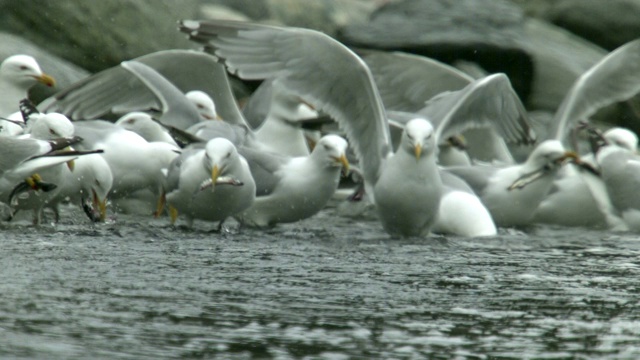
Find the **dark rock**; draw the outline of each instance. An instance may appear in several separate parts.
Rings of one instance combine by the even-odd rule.
[[[44,50],[32,43],[18,36],[0,32],[0,62],[6,58],[13,55],[22,54],[33,56],[37,61],[44,72],[54,77],[56,81],[56,87],[50,88],[39,83],[31,89],[30,96],[32,100],[36,103],[45,98],[51,96],[54,92],[71,84],[89,75],[89,72],[63,59]]]
[[[368,0],[315,0],[311,1],[289,0],[266,0],[262,1],[250,0],[211,0],[210,3],[214,3],[228,7],[242,13],[253,20],[258,21],[313,29],[321,31],[333,36],[337,33],[338,29],[348,24],[361,23],[366,22],[370,13],[377,7],[376,2]]]
[[[576,79],[594,65],[606,55],[606,51],[593,44],[558,27],[540,20],[530,18],[525,22],[524,27],[527,51],[533,62],[534,66],[531,88],[531,94],[527,101],[527,107],[531,110],[541,110],[554,112],[560,104]]]
[[[373,48],[384,50],[400,50],[428,56],[449,63],[461,60],[476,62],[489,72],[504,72],[509,76],[514,88],[524,100],[529,96],[533,73],[533,64],[527,48],[523,45],[525,36],[523,27],[524,15],[519,7],[506,1],[490,0],[406,0],[386,4],[373,13],[369,23],[344,27],[338,38],[349,46]]]
[[[562,0],[555,3],[543,16],[547,20],[580,36],[608,50],[612,50],[630,41],[640,37],[640,0]]]
[[[81,0],[31,0],[29,1],[8,1],[0,2],[0,30],[21,35],[43,48],[93,72],[118,64],[123,60],[137,57],[141,55],[163,49],[192,47],[188,42],[176,29],[176,21],[183,18],[193,18],[199,16],[200,0],[117,0],[103,1]]]
[[[369,23],[345,27],[339,38],[351,46],[391,50],[400,50],[428,56],[454,65],[462,61],[470,61],[478,64],[489,73],[503,72],[508,75],[516,91],[529,110],[555,111],[575,80],[605,55],[606,51],[591,43],[551,24],[525,16],[522,8],[512,2],[493,0],[407,0],[385,5],[373,14]]]

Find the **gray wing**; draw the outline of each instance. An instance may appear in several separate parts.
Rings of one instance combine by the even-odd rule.
[[[133,111],[152,109],[160,109],[161,105],[152,92],[139,80],[131,75],[127,70],[120,66],[116,66],[84,79],[59,92],[39,105],[40,109],[45,112],[61,112],[73,119],[81,120],[105,117],[111,114],[120,115]],[[224,66],[220,64],[211,55],[201,52],[189,50],[164,50],[134,59],[153,68],[184,93],[193,90],[201,90],[208,94],[215,102],[217,111],[227,122],[243,124],[244,120],[234,98]]]
[[[225,63],[229,71],[245,79],[256,80],[276,77],[285,87],[298,94],[302,99],[335,119],[344,130],[360,162],[366,183],[374,184],[379,176],[382,162],[390,153],[389,131],[381,99],[370,72],[365,63],[346,47],[323,33],[311,30],[296,28],[284,28],[230,21],[211,22],[186,20],[180,22],[180,30],[188,34],[190,39],[205,44],[205,50],[221,58]]]
[[[167,180],[166,184],[165,193],[169,193],[179,188],[179,184],[181,167],[185,160],[186,159],[200,151],[204,148],[205,144],[196,144],[192,145],[187,148],[183,149],[180,155],[175,158],[169,165],[167,169]]]
[[[590,69],[578,78],[557,110],[553,123],[555,127],[551,133],[555,139],[563,140],[572,127],[580,120],[586,120],[601,108],[616,102],[626,100],[640,92],[640,39],[630,42],[618,48],[605,57]]]
[[[8,137],[0,137],[0,152],[3,156],[0,156],[0,176],[6,172],[15,168],[22,162],[34,156],[43,154],[51,150],[50,146],[46,145],[46,142],[33,139],[20,139]]]
[[[200,116],[194,104],[186,98],[183,92],[152,68],[140,62],[134,61],[126,61],[121,63],[121,66],[136,76],[155,96],[162,106],[160,108],[163,113],[160,119],[160,123],[173,126],[183,130],[196,123],[200,122]]]
[[[439,172],[445,191],[453,191],[453,190],[465,192],[472,194],[477,195],[469,184],[464,180],[458,176],[454,174],[443,169],[439,169]]]
[[[132,103],[128,106],[133,110],[140,110],[159,109],[160,105],[154,97],[139,80],[132,78],[129,73],[118,65],[83,79],[58,92],[38,105],[41,112],[57,112],[62,113],[73,120],[79,120],[105,118],[113,114],[118,115],[123,115],[113,108],[125,103]]]
[[[442,140],[470,128],[489,127],[494,129],[507,143],[522,143],[529,144],[535,142],[535,136],[528,122],[527,113],[505,74],[497,73],[472,82],[463,89],[459,91],[440,94],[426,105],[419,113],[431,120],[436,128],[437,139]]]
[[[100,143],[105,137],[114,132],[125,131],[122,127],[116,125],[110,122],[102,120],[94,120],[90,121],[80,121],[74,122],[75,135],[82,137],[83,141],[73,146],[79,150],[92,150],[96,148],[96,144]]]
[[[600,163],[602,179],[605,184],[611,202],[618,211],[622,212],[626,210],[633,209],[640,210],[640,196],[638,196],[638,188],[640,188],[640,157],[632,153],[625,151],[618,151],[604,158]]]
[[[277,173],[284,165],[290,161],[290,158],[274,153],[262,151],[247,147],[240,147],[238,150],[240,154],[247,160],[252,175],[256,184],[256,196],[263,196],[270,195],[277,187],[280,182],[280,177]]]
[[[263,81],[262,83],[253,93],[245,105],[242,110],[243,115],[249,125],[254,129],[259,127],[268,115],[272,100],[272,86],[274,78]]]
[[[481,196],[484,190],[487,186],[491,177],[498,171],[498,168],[490,166],[471,166],[451,167],[441,170],[441,174],[448,172],[465,181],[478,196]]]
[[[445,91],[453,91],[462,89],[475,79],[450,66],[426,57],[398,52],[391,53],[375,52],[363,57],[373,75],[386,109],[411,112],[415,112],[423,108],[427,101],[436,95]]]
[[[209,140],[218,137],[225,138],[233,143],[237,147],[247,145],[248,140],[252,135],[251,131],[244,125],[236,125],[221,121],[207,121],[201,122],[190,127],[187,132],[192,134],[204,140]]]

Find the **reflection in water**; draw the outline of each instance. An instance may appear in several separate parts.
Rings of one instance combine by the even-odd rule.
[[[337,217],[329,209],[311,220],[266,231],[239,229],[232,222],[230,234],[211,234],[212,225],[197,222],[195,230],[171,229],[167,221],[120,215],[114,224],[87,225],[79,215],[75,222],[37,228],[14,223],[2,225],[1,259],[3,280],[0,284],[0,357],[87,358],[229,357],[233,358],[317,356],[331,358],[364,357],[393,358],[436,356],[449,357],[549,357],[602,356],[634,358],[640,355],[640,313],[637,302],[640,286],[640,244],[634,237],[580,229],[534,228],[527,233],[507,232],[490,239],[437,238],[396,241],[389,239],[376,221],[355,221]]]

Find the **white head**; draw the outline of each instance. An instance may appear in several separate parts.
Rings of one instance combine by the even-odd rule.
[[[401,144],[402,149],[414,155],[418,161],[422,156],[422,154],[433,154],[435,150],[435,138],[433,125],[428,120],[421,118],[416,118],[409,121],[406,125],[402,135]]]
[[[535,169],[546,168],[550,170],[560,164],[565,160],[569,158],[577,159],[577,156],[574,152],[566,151],[561,142],[557,140],[546,140],[538,145],[529,156],[525,164],[530,167]]]
[[[38,82],[40,82],[48,86],[54,86],[56,81],[50,76],[43,73],[35,59],[33,57],[26,55],[15,55],[5,59],[0,66],[0,79],[22,89],[26,90]]]
[[[316,159],[330,167],[339,167],[344,166],[346,172],[350,166],[346,157],[346,152],[348,145],[347,141],[342,137],[335,135],[325,135],[317,142],[311,155],[315,159]]]
[[[208,141],[205,147],[204,166],[208,173],[210,171],[212,184],[214,185],[219,176],[224,176],[234,171],[239,162],[239,155],[236,148],[231,141],[224,138],[215,138]]]
[[[142,112],[130,112],[123,116],[118,119],[115,123],[117,125],[125,128],[129,130],[134,129],[142,123],[150,122],[155,122],[149,114]]]
[[[74,175],[77,176],[81,184],[81,190],[83,194],[83,198],[90,201],[93,205],[93,209],[99,211],[99,218],[102,222],[106,217],[107,196],[113,185],[113,175],[110,166],[102,156],[98,154],[91,154],[78,157],[75,161],[75,166]]]
[[[214,102],[209,95],[202,91],[195,90],[187,93],[185,95],[188,100],[192,102],[197,109],[203,121],[204,120],[218,120],[220,119],[216,111],[215,103]]]
[[[637,148],[638,142],[638,138],[636,134],[631,131],[627,129],[618,127],[614,127],[606,131],[603,135],[607,142],[611,145],[615,145],[630,151],[635,152]]]
[[[177,145],[173,139],[163,127],[147,113],[141,112],[131,112],[118,119],[115,124],[130,131],[135,132],[149,142],[160,141],[166,142],[173,145]]]
[[[58,113],[47,113],[45,114],[41,114],[28,129],[32,137],[41,140],[48,140],[61,137],[71,137],[74,135],[75,129],[72,123],[65,115]]]

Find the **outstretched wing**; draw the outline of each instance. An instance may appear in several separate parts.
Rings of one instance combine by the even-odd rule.
[[[626,100],[640,92],[640,38],[626,44],[613,51],[577,79],[558,109],[555,116],[554,123],[555,129],[551,133],[555,139],[563,140],[572,127],[580,120],[586,120],[601,108],[619,101]]]
[[[180,23],[180,30],[188,34],[191,40],[204,44],[205,50],[223,60],[229,71],[243,78],[253,80],[275,78],[310,104],[334,118],[344,130],[363,168],[365,180],[372,185],[377,181],[383,159],[390,154],[389,131],[382,102],[368,67],[360,58],[343,45],[323,33],[311,30],[296,28],[285,28],[230,21],[199,21],[185,20]]]
[[[386,109],[391,110],[409,112],[415,112],[423,108],[428,100],[445,91],[454,91],[462,89],[475,79],[450,66],[435,60],[422,56],[398,52],[391,53],[381,52],[373,52],[362,57],[369,67],[373,75]]]

